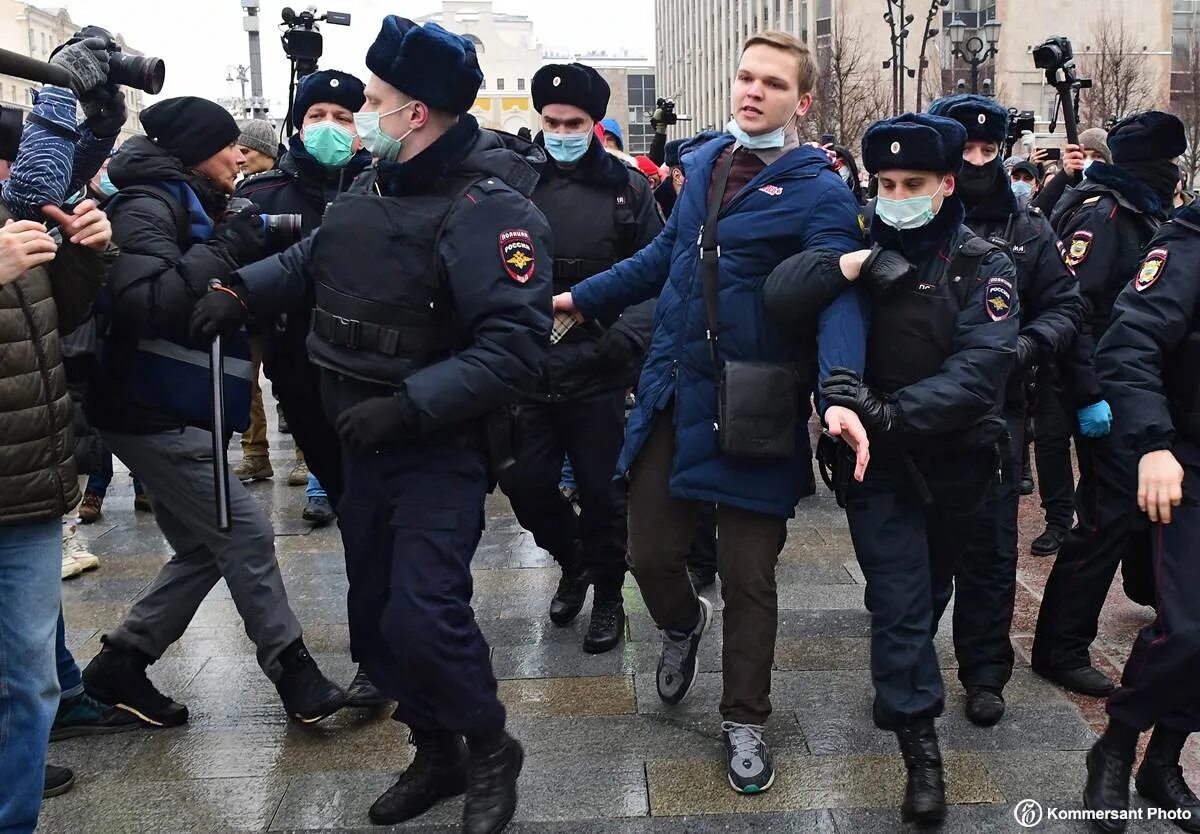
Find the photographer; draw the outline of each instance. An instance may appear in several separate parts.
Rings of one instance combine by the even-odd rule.
[[[310,724],[341,708],[345,694],[323,676],[303,644],[300,624],[290,609],[275,556],[271,523],[240,482],[230,476],[232,532],[218,531],[213,510],[214,480],[211,401],[207,346],[188,339],[188,324],[195,302],[207,292],[209,283],[262,256],[264,248],[263,218],[252,208],[223,215],[241,163],[236,122],[222,107],[205,99],[187,97],[162,100],[140,113],[147,136],[128,140],[110,162],[109,175],[120,191],[110,205],[114,240],[122,249],[106,286],[110,323],[104,341],[102,369],[89,397],[88,416],[113,452],[138,473],[154,500],[156,520],[175,552],[120,626],[102,638],[104,647],[84,671],[85,686],[98,699],[122,706],[150,726],[175,726],[187,721],[187,709],[156,690],[145,669],[182,635],[203,600],[218,580],[224,577],[266,674],[275,684],[288,714]],[[225,378],[228,425],[245,427],[249,403],[249,341],[241,333],[228,339]]]
[[[55,640],[60,610],[61,516],[80,500],[71,435],[71,404],[63,373],[59,336],[85,320],[111,259],[108,253],[110,228],[105,214],[86,201],[67,214],[56,205],[38,204],[35,210],[58,223],[60,238],[51,237],[44,224],[30,219],[16,220],[6,203],[0,206],[0,325],[6,348],[0,352],[0,410],[8,416],[0,443],[0,524],[0,726],[7,728],[0,740],[0,831],[33,831],[42,797],[70,789],[74,777],[67,768],[43,767],[50,728],[59,705],[59,684],[55,666]],[[40,142],[30,131],[46,124],[30,124],[18,150],[15,133],[5,132],[0,142],[0,157],[28,177],[5,189],[5,199],[42,177],[47,188],[65,189],[72,162],[71,152],[44,155],[57,149]],[[70,120],[50,125],[74,130],[74,107],[60,115]],[[45,88],[46,102],[57,97],[60,88]]]

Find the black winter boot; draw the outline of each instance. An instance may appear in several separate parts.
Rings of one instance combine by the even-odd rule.
[[[1129,780],[1132,767],[1133,751],[1118,750],[1104,738],[1100,738],[1093,746],[1086,756],[1087,777],[1083,797],[1084,807],[1093,811],[1126,811],[1129,807]],[[1127,821],[1120,819],[1092,820],[1095,829],[1110,834],[1119,834],[1127,829]]]
[[[346,706],[357,708],[374,708],[384,706],[390,703],[390,699],[372,682],[360,665],[346,692]]]
[[[1006,705],[1002,694],[999,690],[989,687],[973,686],[967,688],[966,697],[965,714],[970,721],[979,726],[993,726],[1004,716]]]
[[[1190,811],[1190,818],[1174,820],[1174,824],[1189,834],[1200,834],[1200,801],[1185,781],[1180,763],[1180,754],[1189,734],[1179,731],[1175,731],[1160,725],[1155,728],[1135,780],[1135,785],[1139,794],[1147,800],[1164,809]]]
[[[338,686],[324,676],[306,648],[302,639],[297,639],[284,650],[279,659],[284,672],[275,684],[286,711],[289,715],[305,724],[317,723],[342,709],[346,704],[346,693]]]
[[[901,810],[903,819],[921,826],[937,825],[944,819],[946,811],[944,782],[942,762],[933,719],[916,719],[905,724],[896,732],[907,771],[905,795]]]
[[[400,776],[397,782],[376,800],[369,810],[369,818],[378,825],[393,825],[418,816],[428,810],[440,800],[461,794],[467,790],[467,750],[462,738],[449,732],[438,731],[428,732],[414,730],[410,735],[410,742],[416,745],[416,754],[412,763]]]
[[[468,785],[462,827],[463,834],[497,834],[504,829],[515,813],[517,801],[517,780],[522,768],[524,756],[521,744],[502,730],[496,739],[471,739],[469,761]]]
[[[564,626],[570,623],[580,612],[584,604],[589,584],[588,574],[581,562],[580,550],[576,548],[569,560],[562,564],[562,575],[549,609],[549,617],[555,625]]]
[[[623,635],[626,620],[622,599],[619,595],[614,599],[593,600],[592,612],[588,630],[583,641],[583,649],[586,653],[595,654],[607,652],[617,645]]]
[[[145,672],[152,659],[141,652],[113,644],[104,635],[102,639],[103,647],[82,672],[82,679],[87,691],[93,698],[136,716],[141,722],[151,727],[171,727],[185,724],[188,718],[187,707],[174,701],[157,690]]]

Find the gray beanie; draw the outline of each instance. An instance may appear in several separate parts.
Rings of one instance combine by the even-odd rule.
[[[269,157],[273,160],[278,157],[279,145],[275,129],[270,122],[260,119],[243,121],[240,126],[240,135],[237,141],[239,145],[255,150]]]
[[[1100,128],[1091,128],[1081,132],[1079,136],[1079,143],[1085,151],[1089,150],[1100,155],[1107,164],[1112,162],[1111,152],[1107,143],[1107,132]]]

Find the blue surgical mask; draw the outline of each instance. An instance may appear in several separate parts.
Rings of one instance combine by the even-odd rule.
[[[380,126],[381,118],[399,112],[416,102],[411,101],[406,104],[387,113],[371,112],[360,112],[354,114],[354,120],[357,132],[364,146],[376,157],[382,160],[392,161],[398,158],[404,140],[412,133],[412,128],[400,138],[394,138],[384,132]]]
[[[737,123],[735,119],[730,119],[726,126],[726,131],[733,135],[740,146],[749,150],[766,150],[782,148],[786,141],[786,130],[792,123],[794,116],[784,126],[763,134],[752,136],[744,131]]]
[[[590,130],[581,133],[571,134],[561,134],[543,133],[543,140],[546,151],[559,163],[570,164],[577,162],[586,152],[594,135]]]
[[[1032,187],[1030,183],[1023,181],[1013,181],[1011,184],[1011,189],[1013,193],[1018,200],[1026,200],[1032,196]]]
[[[107,171],[103,171],[100,175],[99,179],[98,188],[99,192],[105,196],[110,196],[117,193],[118,189],[110,179]]]
[[[1091,166],[1096,161],[1093,157],[1085,160],[1082,169],[1082,173],[1086,176],[1088,170]]]
[[[324,121],[306,126],[303,131],[303,144],[308,153],[318,162],[324,166],[332,168],[341,168],[351,160],[354,135],[348,129],[331,121]]]
[[[931,222],[936,215],[933,206],[933,200],[942,190],[943,185],[931,195],[925,195],[899,200],[894,200],[879,196],[876,202],[876,213],[884,223],[898,230],[909,230],[922,227]]]

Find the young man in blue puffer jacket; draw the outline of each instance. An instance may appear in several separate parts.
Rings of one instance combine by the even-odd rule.
[[[629,547],[635,578],[665,641],[656,679],[661,699],[678,704],[695,680],[697,646],[712,617],[712,604],[694,593],[684,564],[702,503],[717,504],[718,562],[724,602],[724,693],[721,704],[731,787],[744,794],[768,789],[775,776],[762,732],[771,708],[769,693],[777,624],[775,566],[786,535],[785,526],[812,472],[804,406],[796,426],[796,449],[791,459],[764,461],[723,455],[716,432],[718,371],[711,357],[698,242],[711,198],[721,200],[716,237],[719,248],[717,291],[721,359],[796,364],[803,392],[813,390],[818,377],[840,363],[862,369],[865,349],[865,311],[857,290],[846,291],[822,311],[812,310],[810,328],[785,328],[766,317],[760,292],[767,275],[783,260],[804,250],[820,250],[833,271],[840,255],[863,247],[863,225],[856,202],[822,150],[801,145],[796,125],[811,107],[816,65],[806,46],[788,34],[769,32],[747,40],[733,86],[732,118],[725,134],[686,154],[688,176],[665,230],[644,250],[554,299],[557,312],[574,312],[589,319],[659,295],[653,332],[618,468],[630,480]],[[724,165],[731,164],[724,193],[709,195]]]

